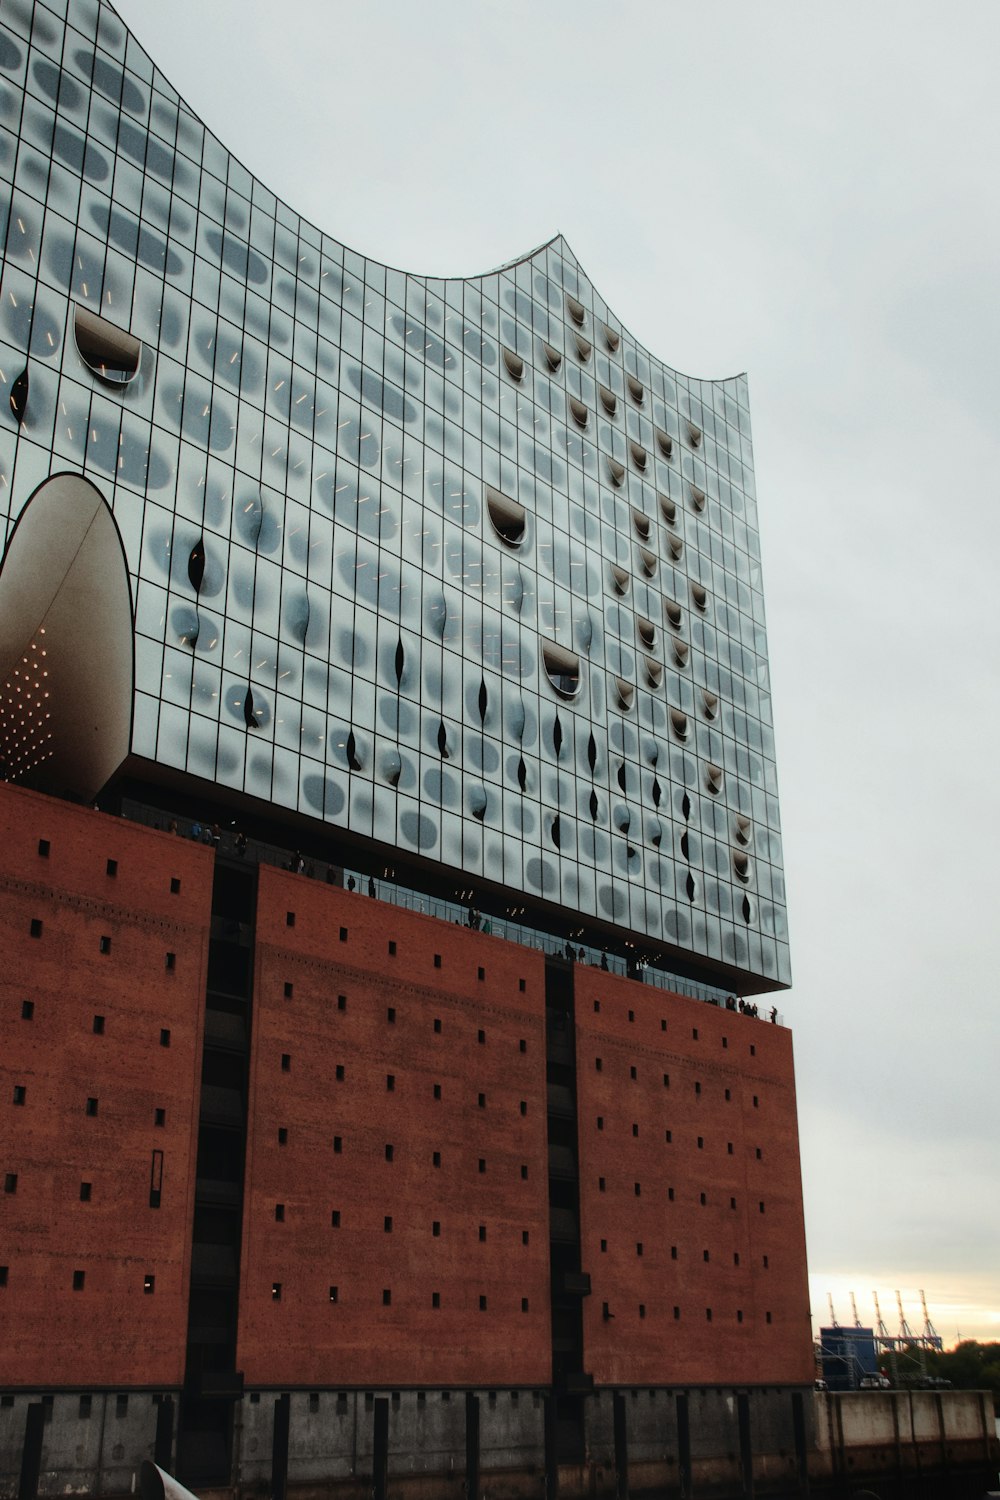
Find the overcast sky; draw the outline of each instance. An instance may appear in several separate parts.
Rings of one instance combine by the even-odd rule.
[[[827,1291],[847,1323],[851,1288],[867,1323],[875,1288],[893,1332],[899,1287],[911,1326],[920,1328],[919,1287],[946,1345],[961,1335],[1000,1339],[1000,1123],[996,1010],[1000,991],[998,709],[1000,509],[998,226],[1000,6],[903,0],[597,3],[592,0],[282,0],[118,0],[120,14],[191,106],[239,158],[295,209],[356,250],[409,271],[470,275],[494,268],[562,231],[609,306],[653,353],[697,377],[749,371],[795,982],[780,1004],[794,1030],[813,1313],[825,1323]]]

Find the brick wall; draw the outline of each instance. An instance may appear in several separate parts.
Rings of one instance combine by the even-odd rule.
[[[576,1005],[582,1256],[594,1289],[584,1305],[585,1366],[599,1384],[764,1384],[812,1382],[812,1358],[791,1043],[786,1029],[582,967],[576,970]]]
[[[382,1385],[543,1384],[550,1378],[543,964],[541,954],[293,874],[262,868],[259,892],[247,1176],[238,1361],[250,1384]]]
[[[167,834],[9,786],[0,786],[0,1174],[3,1180],[0,1274],[0,1383],[9,1386],[172,1385],[183,1379],[203,1006],[213,859],[211,852]],[[153,1180],[160,1183],[160,1207],[150,1207]]]

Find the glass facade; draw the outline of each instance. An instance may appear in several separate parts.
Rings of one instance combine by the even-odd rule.
[[[0,12],[0,235],[5,246],[0,304],[0,517],[8,537],[23,506],[50,473],[82,472],[102,491],[120,528],[135,607],[134,754],[310,816],[388,849],[579,915],[580,930],[616,930],[669,961],[726,966],[762,987],[790,982],[775,766],[746,379],[690,380],[657,361],[617,322],[561,237],[491,275],[446,281],[408,275],[359,256],[299,218],[247,172],[184,105],[107,4],[5,1]]]

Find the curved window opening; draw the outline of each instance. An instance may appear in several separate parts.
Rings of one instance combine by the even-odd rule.
[[[243,713],[246,729],[260,729],[260,722],[255,713],[255,708],[252,688],[248,686],[243,705]]]
[[[95,376],[111,386],[123,386],[132,380],[138,372],[141,353],[141,342],[132,335],[82,306],[78,305],[75,310],[74,329],[76,344],[81,357]]]
[[[478,707],[481,723],[485,722],[488,706],[488,693],[484,677],[481,677],[481,682],[478,697]]]
[[[9,399],[10,409],[19,425],[23,420],[26,410],[29,392],[29,375],[28,368],[26,367],[13,383]]]
[[[663,456],[669,460],[672,456],[672,450],[673,444],[671,435],[663,429],[657,428],[655,431],[656,442]]]
[[[565,648],[554,643],[546,642],[542,646],[542,658],[545,671],[551,685],[558,694],[565,699],[572,699],[577,695],[580,685],[580,670],[579,657]]]
[[[543,355],[549,368],[553,373],[558,371],[562,362],[562,353],[544,340],[542,344]]]
[[[749,896],[745,895],[741,905],[741,912],[744,922],[749,925],[752,921],[753,913],[751,902]]]
[[[612,330],[607,324],[603,324],[603,329],[605,340],[608,348],[610,352],[616,352],[620,343],[620,337],[619,332]]]
[[[679,741],[686,741],[689,733],[689,722],[686,714],[678,708],[672,707],[669,712],[671,728]]]
[[[579,326],[583,326],[585,321],[586,313],[583,304],[577,299],[567,293],[566,300],[567,309],[572,320]]]
[[[512,351],[503,346],[502,355],[504,364],[508,372],[515,381],[522,381],[524,373],[524,362],[522,358]]]
[[[654,553],[646,548],[640,547],[639,552],[642,565],[646,577],[651,578],[655,576],[657,568],[657,559]]]
[[[598,392],[600,401],[608,415],[613,416],[616,414],[617,406],[617,398],[615,392],[604,386],[598,386]]]
[[[653,822],[650,826],[649,841],[654,847],[659,848],[662,840],[662,830],[658,822]],[[654,783],[654,792],[657,784]]]
[[[707,497],[706,493],[696,486],[692,485],[690,490],[692,506],[696,511],[700,513],[704,511],[707,503]]]
[[[628,712],[631,708],[634,696],[634,685],[616,675],[614,679],[618,705],[622,712]]]
[[[687,434],[690,445],[694,448],[698,448],[702,440],[702,431],[693,423],[688,421],[687,428]]]
[[[684,544],[682,539],[678,534],[668,531],[667,536],[668,547],[672,557],[676,561],[680,559],[683,553]]]
[[[651,789],[652,798],[655,806],[658,808],[662,799],[662,789],[658,779],[654,778]]]
[[[395,653],[394,662],[394,669],[398,687],[401,686],[405,663],[405,656],[403,644],[401,636],[399,636]]]
[[[607,467],[611,481],[616,487],[620,486],[625,476],[625,468],[623,464],[610,455],[607,455]]]
[[[633,508],[631,514],[633,526],[638,536],[644,541],[649,539],[651,527],[650,520],[643,512]]]
[[[595,770],[597,761],[597,744],[592,731],[588,740],[587,755],[589,767],[593,775]]]
[[[189,554],[187,569],[189,580],[195,592],[199,593],[204,579],[205,563],[206,557],[203,537],[199,539]]]
[[[637,616],[636,620],[638,633],[641,640],[646,647],[651,650],[654,648],[656,636],[655,627],[652,621],[642,616]]]
[[[631,821],[631,816],[627,807],[620,807],[616,809],[615,818],[615,823],[621,833],[626,834],[630,831]]]
[[[625,762],[619,762],[616,775],[618,783],[623,793],[627,793]]]
[[[710,720],[714,720],[717,717],[719,700],[717,695],[708,689],[702,689],[702,701],[705,717]]]
[[[642,383],[634,375],[627,375],[626,381],[629,391],[633,399],[637,404],[641,405],[644,400],[644,388]]]
[[[690,902],[693,903],[696,897],[696,883],[693,875],[689,872],[686,878],[685,886],[687,895]]]
[[[647,467],[648,457],[646,450],[635,440],[630,443],[630,450],[633,461],[640,471],[645,471]]]
[[[523,505],[490,486],[486,486],[487,511],[492,527],[501,540],[511,547],[519,546],[524,539],[526,528],[526,511]]]
[[[686,791],[682,796],[681,807],[682,815],[686,821],[690,819],[692,808],[691,800]]]
[[[677,665],[682,668],[687,665],[689,654],[689,645],[684,641],[676,638],[672,640],[672,647],[674,656]]]
[[[752,867],[749,855],[741,851],[733,851],[733,868],[737,879],[747,885],[751,879]]]
[[[398,750],[390,749],[385,754],[383,761],[383,772],[386,782],[393,787],[397,787],[401,776],[402,768],[402,759]]]
[[[553,820],[550,832],[551,841],[557,849],[561,849],[561,826],[558,814]]]
[[[480,786],[474,786],[470,792],[469,800],[471,814],[479,821],[484,822],[487,809],[487,794],[484,788]]]
[[[724,782],[724,773],[723,768],[709,762],[705,769],[705,784],[710,793],[717,794],[722,790]]]
[[[680,852],[685,860],[690,861],[690,842],[689,833],[685,830],[680,839]]]
[[[682,627],[683,612],[680,605],[674,601],[665,598],[663,604],[664,614],[669,625],[676,631],[680,631]]]
[[[630,576],[627,570],[615,564],[611,564],[610,567],[615,590],[618,594],[623,595],[628,592],[630,581]]]
[[[648,683],[653,688],[658,688],[662,680],[662,664],[657,661],[653,658],[646,656],[644,660],[645,669]]]
[[[708,601],[707,590],[700,584],[692,581],[690,590],[692,599],[697,609],[703,613],[707,611]]]
[[[663,518],[669,526],[675,526],[677,517],[677,508],[675,502],[667,495],[660,493],[658,497],[660,508]]]
[[[554,719],[552,736],[554,750],[557,760],[560,756],[563,743],[563,734],[561,722],[557,711]]]
[[[734,818],[734,829],[736,838],[742,845],[749,845],[752,840],[753,829],[750,817],[737,813]]]
[[[573,418],[579,427],[584,428],[588,425],[589,417],[589,413],[587,408],[583,402],[576,398],[571,397],[569,401],[570,410]]]
[[[444,759],[449,758],[449,752],[447,740],[447,731],[443,718],[439,723],[439,728],[437,738],[437,742],[440,755]]]
[[[599,814],[599,802],[596,792],[592,788],[589,801],[589,808],[592,821],[596,822]]]
[[[521,792],[524,793],[526,789],[527,779],[527,769],[525,761],[522,754],[519,758],[517,769],[517,779]]]
[[[348,734],[345,746],[345,751],[349,769],[352,771],[358,771],[362,770],[362,763],[359,756],[356,738],[352,728]]]
[[[590,343],[579,334],[575,334],[574,338],[579,358],[581,362],[586,363],[590,358],[592,347]]]

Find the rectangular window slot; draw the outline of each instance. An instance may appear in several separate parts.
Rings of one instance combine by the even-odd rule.
[[[441,1305],[440,1294],[438,1291],[432,1291],[432,1309],[439,1309]]]
[[[522,1246],[528,1246],[530,1241],[530,1232],[527,1230],[522,1230]]]
[[[347,999],[346,995],[340,994],[338,997],[338,1010],[342,1012],[346,1011]]]
[[[441,1086],[438,1082],[433,1085],[433,1098],[438,1101],[442,1099],[442,1091]]]
[[[441,1155],[440,1151],[434,1151],[432,1154],[432,1166],[435,1168],[441,1168]]]
[[[108,876],[113,878],[117,876],[118,865],[117,860],[109,858],[106,864],[106,872]]]
[[[526,992],[526,980],[523,978],[519,978],[519,992],[523,993]]]
[[[396,1020],[396,1012],[395,1008],[391,1006],[387,1008],[387,1024],[395,1024]]]
[[[92,1184],[88,1181],[81,1181],[80,1185],[79,1194],[80,1201],[85,1202],[91,1201],[92,1191]]]
[[[486,1311],[488,1306],[486,1294],[480,1294],[479,1299],[479,1309],[482,1311]]]
[[[478,1161],[478,1172],[481,1174],[485,1174],[487,1169],[486,1159],[480,1158]]]
[[[151,1165],[149,1189],[149,1208],[154,1209],[159,1209],[161,1204],[164,1154],[162,1150],[154,1149],[151,1154]]]
[[[441,1229],[440,1221],[432,1221],[432,1237],[440,1237]]]
[[[606,1180],[603,1176],[598,1178],[598,1190],[602,1193],[606,1191]]]
[[[29,931],[32,938],[39,938],[42,936],[43,926],[41,919],[31,919]]]
[[[295,913],[292,911],[286,911],[286,926],[289,928],[294,928],[295,924]]]
[[[481,1109],[485,1109],[486,1105],[486,1095],[483,1093],[478,1093],[478,1107]]]
[[[630,1065],[630,1079],[634,1081],[637,1080],[637,1069],[635,1065]]]
[[[331,1211],[331,1227],[335,1227],[339,1228],[341,1225],[341,1211],[336,1209]]]
[[[678,1249],[676,1245],[671,1246],[671,1260],[677,1260],[678,1256]]]
[[[277,1136],[278,1144],[282,1146],[287,1144],[288,1136],[288,1132],[287,1127],[278,1127]]]
[[[92,1407],[92,1396],[88,1393],[80,1394],[78,1408],[78,1418],[81,1420],[87,1420],[91,1417]]]
[[[526,1054],[527,1050],[527,1043],[526,1039],[519,1039],[519,1050],[521,1054]]]
[[[485,1045],[486,1041],[486,1035],[485,1030],[479,1028],[477,1038],[478,1044]]]
[[[272,1284],[271,1294],[273,1301],[280,1301],[282,1294],[282,1283],[275,1280]]]
[[[110,954],[111,950],[111,938],[107,935],[102,935],[99,942],[99,952],[104,955]]]
[[[337,1285],[331,1285],[329,1288],[329,1294],[328,1294],[330,1303],[337,1303],[339,1294]]]
[[[485,981],[485,967],[479,966],[477,970],[477,977],[480,982]]]
[[[596,1127],[598,1131],[603,1131],[604,1127],[604,1117],[598,1116],[596,1120]]]
[[[93,1019],[92,1028],[94,1034],[103,1035],[105,1030],[105,1017],[102,1015],[94,1015]]]
[[[342,1063],[335,1066],[335,1081],[344,1081],[345,1077],[345,1067]]]
[[[387,1091],[395,1091],[395,1086],[396,1080],[394,1074],[386,1074],[386,1087]]]
[[[665,1143],[672,1143],[672,1129],[668,1128],[665,1131]]]
[[[166,1112],[165,1108],[157,1107],[154,1111],[154,1125],[157,1127],[164,1127],[166,1122]]]
[[[99,1101],[97,1097],[88,1097],[86,1103],[85,1112],[87,1116],[93,1117],[98,1114]]]
[[[291,1061],[290,1054],[281,1054],[281,1070],[284,1072],[289,1072],[290,1070]]]
[[[393,1145],[387,1143],[385,1146],[385,1160],[388,1162],[392,1162],[394,1158],[394,1149]]]
[[[15,1173],[6,1173],[4,1180],[4,1191],[8,1194],[13,1194],[17,1192],[18,1175]]]
[[[294,989],[293,982],[285,981],[284,984],[284,998],[293,998]]]
[[[440,954],[434,954],[433,963],[435,968],[440,969],[442,965],[441,956]]]
[[[285,1218],[285,1205],[282,1203],[275,1204],[274,1216],[276,1222],[284,1222]]]
[[[383,1289],[382,1294],[382,1305],[387,1306],[391,1305],[391,1289]]]
[[[397,949],[395,940],[388,940],[388,952],[390,956],[395,956]]]
[[[336,1134],[333,1138],[333,1150],[335,1154],[342,1154],[342,1137]]]
[[[149,1274],[144,1275],[144,1283],[143,1288],[144,1294],[153,1294],[155,1291],[155,1275]]]
[[[339,941],[345,944],[348,940],[348,929],[345,927],[340,927],[339,932]]]
[[[487,1238],[487,1233],[486,1226],[480,1223],[478,1230],[478,1237],[480,1242],[485,1242]]]
[[[167,1028],[162,1028],[160,1031],[160,1047],[169,1048],[171,1044],[171,1031]]]
[[[519,1104],[519,1111],[522,1116],[526,1116],[528,1111],[528,1106],[527,1101],[521,1100]]]
[[[26,1086],[22,1085],[14,1085],[13,1090],[13,1104],[16,1106],[23,1106],[26,1101]]]
[[[527,1180],[529,1173],[527,1164],[522,1164],[520,1170],[521,1180]]]
[[[22,1001],[21,1014],[22,1019],[31,1020],[34,1016],[34,1003],[31,999]]]
[[[175,970],[176,964],[176,955],[172,952],[167,952],[165,956],[165,969],[171,972]]]
[[[74,1270],[72,1277],[72,1289],[75,1291],[83,1291],[85,1284],[85,1272],[82,1270]]]
[[[38,842],[38,855],[43,858],[48,858],[50,853],[50,841],[46,839],[40,839]]]
[[[391,1215],[386,1215],[384,1218],[383,1227],[384,1233],[391,1233],[393,1228],[393,1220]]]
[[[179,894],[181,890],[181,880],[176,877],[172,877],[170,881],[170,894]]]

